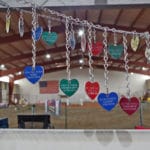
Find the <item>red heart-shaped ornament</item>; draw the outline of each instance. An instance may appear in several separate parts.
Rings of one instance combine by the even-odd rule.
[[[137,108],[138,110],[139,104],[139,100],[135,97],[133,97],[129,99],[125,97],[123,97],[121,98],[119,103],[123,111],[127,113],[128,115],[132,115],[135,111],[136,113]]]
[[[101,54],[103,50],[103,44],[100,42],[95,42],[97,43],[92,43],[92,52],[93,56],[97,56]]]
[[[91,99],[92,100],[94,100],[98,94],[100,89],[100,86],[98,82],[93,82],[87,81],[89,82],[86,82],[85,86],[85,90],[87,94]]]

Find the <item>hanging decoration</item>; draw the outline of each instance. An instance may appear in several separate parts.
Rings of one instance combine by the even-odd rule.
[[[23,13],[21,9],[20,11],[20,15],[19,19],[18,26],[20,37],[23,37],[24,33],[24,24]]]
[[[66,73],[67,71],[67,78],[69,79],[62,79],[60,82],[60,88],[63,92],[63,93],[69,97],[73,95],[77,91],[79,87],[79,83],[77,79],[71,79],[70,63],[70,54],[69,45],[70,47],[69,42],[69,21],[67,17],[66,18],[65,26],[66,30],[65,32],[66,36],[66,62],[67,68]]]
[[[76,41],[74,32],[73,27],[73,23],[71,23],[71,29],[69,33],[69,48],[70,46],[71,50],[74,50],[76,45]]]
[[[7,8],[6,21],[6,33],[9,33],[10,29],[11,18],[10,11],[9,7]]]
[[[97,41],[96,40],[96,31],[97,30],[93,29],[93,36],[94,42],[92,44],[92,55],[95,56],[99,56],[103,51],[103,44],[101,42]]]
[[[109,93],[108,84],[108,72],[109,74],[108,67],[108,61],[107,46],[107,30],[106,27],[103,34],[104,40],[103,39],[104,49],[104,73],[105,83],[106,93],[100,93],[98,97],[98,102],[105,110],[110,111],[117,105],[118,101],[118,95],[114,92]]]
[[[43,67],[38,65],[36,67],[36,50],[37,52],[36,45],[36,38],[35,40],[37,27],[36,24],[37,26],[36,11],[36,6],[32,8],[32,32],[33,36],[32,34],[32,52],[33,56],[32,57],[32,61],[33,65],[31,66],[29,66],[25,67],[24,72],[25,77],[29,80],[28,81],[32,83],[33,84],[37,83],[43,75],[44,73],[44,69]]]
[[[147,60],[148,63],[150,63],[150,37],[148,33],[146,31],[145,35],[146,47],[145,52],[145,56]]]
[[[90,81],[86,82],[85,85],[85,90],[87,94],[90,98],[92,100],[94,100],[97,96],[99,92],[100,88],[100,86],[98,82],[94,82],[94,70],[92,64],[93,63],[92,56],[92,30],[91,26],[89,26],[88,31],[88,46],[89,52],[88,50],[89,62],[89,69]]]
[[[32,30],[32,36],[36,42],[37,41],[40,40],[43,30],[43,29],[40,25],[39,27],[38,20],[38,15],[36,13],[36,9],[35,12],[35,17],[34,15],[35,19],[35,27],[34,28],[36,29]]]
[[[131,40],[131,44],[130,42],[132,50],[135,52],[137,51],[140,41],[139,36],[134,33]]]
[[[119,103],[123,111],[127,113],[128,115],[132,115],[135,111],[136,112],[139,106],[139,100],[135,97],[131,97],[130,88],[129,76],[129,72],[127,71],[129,71],[128,60],[127,43],[126,34],[123,34],[123,38],[124,52],[124,59],[125,65],[126,77],[126,81],[127,97],[125,97],[125,96],[121,98]]]
[[[84,52],[86,51],[86,39],[85,30],[83,28],[83,34],[81,36],[81,51]]]
[[[108,49],[110,56],[114,59],[118,59],[122,56],[123,52],[123,45],[119,44],[118,46],[117,41],[117,37],[115,29],[113,32],[114,34],[114,44],[110,44],[108,47]]]
[[[51,21],[52,20],[48,19],[48,27],[49,31],[48,32],[46,31],[42,33],[42,39],[46,44],[51,45],[55,44],[58,38],[58,34],[55,32],[51,32]]]

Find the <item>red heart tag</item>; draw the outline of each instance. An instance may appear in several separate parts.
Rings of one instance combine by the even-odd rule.
[[[121,98],[119,103],[123,111],[127,113],[128,115],[132,115],[135,111],[136,113],[137,108],[138,110],[139,104],[139,100],[135,97],[130,98],[130,101],[128,98],[124,97]]]
[[[103,44],[100,42],[95,42],[97,43],[92,43],[92,52],[93,56],[97,56],[101,54],[103,50]]]
[[[85,86],[85,90],[88,96],[93,100],[95,99],[99,92],[100,88],[99,83],[97,82],[93,82],[87,81],[89,82],[86,82]]]

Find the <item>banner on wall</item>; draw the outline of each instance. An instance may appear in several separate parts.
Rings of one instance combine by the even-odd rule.
[[[62,101],[53,99],[51,100],[46,100],[45,103],[45,112],[48,113],[52,114],[53,115],[60,115],[61,109],[61,102]]]
[[[41,81],[39,82],[39,86],[40,94],[54,94],[59,93],[59,81],[57,80],[51,80],[49,81]]]

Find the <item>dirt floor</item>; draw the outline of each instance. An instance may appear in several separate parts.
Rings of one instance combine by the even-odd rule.
[[[123,112],[119,106],[117,106],[110,112],[108,112],[101,107],[100,107],[98,103],[94,103],[90,102],[92,103],[84,103],[83,106],[79,105],[71,105],[67,106],[64,104],[62,104],[61,109],[61,113],[59,116],[51,115],[51,122],[55,129],[106,129],[134,129],[135,125],[139,125],[140,118],[139,111],[130,116]],[[25,106],[24,107],[19,105],[17,107],[13,105],[11,105],[7,108],[0,108],[0,118],[7,117],[9,121],[9,128],[18,128],[17,119],[17,114],[32,114],[32,112],[31,105]],[[147,127],[150,127],[150,104],[144,104],[143,107],[143,116],[142,114],[143,121],[143,125]],[[35,108],[35,113],[40,114],[44,114],[45,112],[44,108],[45,110],[44,104],[37,104]],[[35,123],[34,129],[35,128],[42,128],[42,123]],[[26,124],[26,128],[30,128],[30,123]]]

